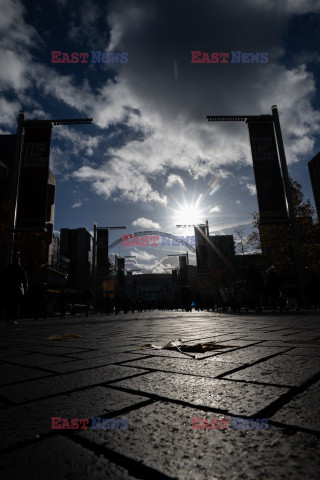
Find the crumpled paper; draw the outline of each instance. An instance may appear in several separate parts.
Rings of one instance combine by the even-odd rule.
[[[225,348],[229,348],[231,346],[225,346],[219,345],[214,342],[208,342],[193,344],[191,345],[186,343],[179,338],[164,345],[160,346],[155,345],[150,343],[145,344],[141,346],[141,350],[146,347],[150,348],[159,349],[173,350],[177,350],[181,353],[190,357],[196,359],[196,356],[186,352],[204,353],[208,351],[213,350]]]

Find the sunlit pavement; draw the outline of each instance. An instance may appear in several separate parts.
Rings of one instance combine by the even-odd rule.
[[[16,325],[1,324],[1,384],[0,391],[2,455],[0,461],[1,474],[4,479],[172,479],[291,479],[320,479],[319,445],[320,427],[320,314],[227,314],[207,312],[166,312],[156,311],[115,316],[95,316],[35,321],[25,320]],[[128,428],[92,429],[91,420],[88,429],[52,429],[51,417],[87,419],[101,417],[105,419],[127,419]],[[146,342],[161,345],[178,338],[193,343],[215,342],[226,348],[196,354],[196,360],[177,351],[140,348]],[[226,428],[192,428],[196,426],[212,426],[211,419],[225,419]],[[267,428],[248,422],[244,419],[268,419]],[[60,340],[48,338],[68,334]],[[235,429],[235,417],[242,417]]]

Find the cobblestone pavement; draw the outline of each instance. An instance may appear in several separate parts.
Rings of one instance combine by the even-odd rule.
[[[206,312],[165,312],[157,311],[107,317],[102,315],[38,321],[25,320],[16,325],[1,324],[0,390],[1,444],[0,470],[3,479],[90,479],[180,479],[184,480],[259,479],[320,479],[319,445],[320,429],[320,329],[319,314],[286,315],[226,314]],[[215,342],[224,348],[197,354],[195,360],[176,351],[139,348],[146,343],[162,344],[180,338],[190,343]],[[90,419],[87,429],[52,429],[51,417]],[[103,422],[104,428],[94,428],[98,416],[104,419],[126,419],[119,423]],[[247,419],[268,419],[267,428],[252,422]],[[47,339],[53,335],[72,335],[59,340]],[[221,429],[222,423],[209,422],[213,419],[227,419]]]

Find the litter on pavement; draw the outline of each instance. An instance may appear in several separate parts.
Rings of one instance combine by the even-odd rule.
[[[60,335],[53,335],[45,339],[48,340],[62,340],[68,338],[83,338],[83,335],[77,334],[64,334]]]
[[[141,350],[144,348],[153,348],[159,350],[177,350],[181,353],[190,357],[196,359],[196,356],[186,352],[200,353],[204,353],[208,351],[226,348],[230,348],[230,346],[219,345],[214,342],[208,342],[192,344],[189,344],[183,341],[179,337],[179,339],[166,343],[165,345],[159,346],[149,343],[145,344],[141,346]]]

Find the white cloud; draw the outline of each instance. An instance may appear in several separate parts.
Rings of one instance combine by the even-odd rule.
[[[248,182],[245,186],[245,188],[248,192],[249,190],[250,195],[254,196],[255,194],[256,196],[256,185],[249,183]]]
[[[139,260],[145,261],[149,261],[152,260],[156,258],[157,257],[145,251],[132,251],[131,254],[132,255],[137,256],[135,257]]]
[[[28,49],[42,43],[35,29],[24,21],[26,10],[19,0],[3,0],[0,5],[0,25],[5,41],[0,57],[1,64],[7,66],[0,71],[3,88],[16,94],[16,102],[3,101],[0,105],[1,113],[13,126],[19,103],[32,87],[50,100],[54,99],[86,116],[92,116],[96,125],[101,128],[122,125],[139,134],[139,139],[134,136],[100,152],[101,140],[88,134],[82,135],[69,127],[57,130],[58,139],[70,143],[73,155],[84,154],[98,160],[100,155],[105,161],[98,165],[80,158],[80,165],[73,174],[74,179],[88,182],[95,193],[107,198],[166,205],[168,200],[156,181],[174,167],[182,175],[172,174],[167,178],[167,187],[178,184],[184,189],[183,173],[197,179],[216,173],[223,166],[226,170],[237,164],[251,165],[251,154],[246,129],[243,124],[208,123],[205,117],[207,113],[270,113],[271,104],[278,104],[288,162],[298,161],[303,155],[312,153],[316,136],[320,131],[320,113],[312,107],[316,90],[315,77],[302,64],[291,69],[278,63],[283,53],[283,29],[289,15],[320,11],[320,0],[246,0],[245,8],[235,4],[231,13],[226,5],[200,1],[196,12],[201,18],[201,29],[189,29],[194,22],[194,7],[186,3],[185,24],[166,23],[166,6],[158,0],[144,1],[137,7],[131,0],[111,1],[108,7],[108,22],[111,28],[111,40],[107,47],[110,51],[118,48],[124,51],[130,46],[130,58],[128,64],[121,66],[114,65],[117,75],[98,88],[93,89],[87,79],[79,82],[75,76],[63,74],[61,69],[36,62]],[[234,44],[245,50],[241,45],[254,45],[257,51],[270,51],[270,62],[264,65],[244,65],[231,71],[230,66],[198,65],[185,62],[186,46],[199,43],[213,49],[215,26],[221,17],[227,22],[224,34],[219,33],[219,44],[229,44],[229,31],[233,25]],[[181,36],[181,41],[176,43],[175,57],[179,65],[179,84],[173,77],[173,68],[169,68],[167,50],[159,46],[164,24],[168,45]],[[78,24],[74,23],[73,34],[78,39],[79,26],[85,25],[84,7],[82,8]],[[93,26],[100,13],[94,7],[90,12],[89,24]],[[68,7],[66,0],[56,0],[60,6]],[[257,9],[264,8],[263,15],[257,16]],[[65,170],[73,165],[67,161]],[[63,163],[61,154],[58,163]],[[251,187],[246,188],[254,195]]]
[[[149,219],[142,217],[140,217],[132,222],[132,225],[136,227],[140,227],[146,229],[159,230],[161,229],[160,224]]]
[[[210,209],[209,213],[213,213],[222,211],[221,210],[221,207],[217,205],[214,206],[214,207]]]
[[[167,199],[166,195],[161,195],[155,190],[152,187],[148,180],[147,176],[142,173],[141,166],[127,165],[125,161],[114,158],[98,168],[94,168],[89,166],[84,166],[74,172],[72,176],[78,180],[90,182],[93,190],[98,194],[108,198],[112,197],[113,201],[122,200],[127,200],[133,202],[143,201],[146,202],[153,202],[162,205],[166,205]]]
[[[186,188],[183,180],[180,175],[170,174],[168,177],[167,182],[165,188],[168,189],[176,185],[180,185],[184,190]]]
[[[72,206],[71,208],[77,208],[81,206],[82,204],[82,202],[75,202]]]

